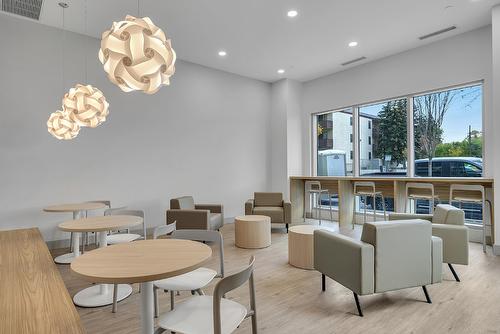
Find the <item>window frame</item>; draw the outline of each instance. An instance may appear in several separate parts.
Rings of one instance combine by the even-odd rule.
[[[366,102],[353,104],[348,106],[311,113],[311,147],[311,168],[313,176],[317,176],[317,116],[323,114],[338,112],[351,109],[351,123],[353,139],[353,177],[360,177],[360,147],[359,108],[394,100],[406,99],[407,113],[407,177],[416,177],[415,162],[414,127],[413,102],[414,97],[451,90],[476,86],[481,86],[481,115],[482,133],[484,139],[489,138],[485,126],[485,80],[482,79],[469,82],[438,88],[392,97]],[[486,145],[482,145],[482,154],[483,164],[482,172],[483,178],[486,173],[488,167],[486,163],[485,154]],[[368,177],[377,177],[375,176],[365,176]]]

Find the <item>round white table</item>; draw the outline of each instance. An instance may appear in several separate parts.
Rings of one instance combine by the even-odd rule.
[[[180,275],[196,269],[211,257],[212,251],[210,247],[202,243],[188,240],[168,239],[157,239],[155,240],[144,240],[110,246],[91,251],[77,258],[71,265],[71,269],[78,275],[92,282],[107,283],[141,283],[141,289],[141,329],[143,334],[154,334],[153,281]]]
[[[110,216],[98,216],[74,220],[61,223],[58,227],[64,231],[73,233],[73,235],[78,235],[83,232],[94,232],[99,233],[99,248],[107,247],[107,232],[113,230],[118,230],[123,228],[135,226],[144,223],[141,217],[125,215],[112,215]],[[113,287],[108,284],[99,284],[84,289],[78,292],[73,298],[75,305],[83,307],[98,307],[113,304]],[[129,297],[132,292],[132,286],[128,284],[119,284],[117,287],[117,302]],[[74,251],[75,259],[81,254]]]
[[[88,211],[101,209],[106,208],[106,205],[102,203],[92,202],[85,202],[81,203],[77,203],[56,205],[50,206],[43,209],[43,211],[48,212],[65,213],[72,212],[74,220],[84,217],[84,213]],[[61,255],[55,258],[54,261],[59,264],[70,264],[76,256],[78,256],[80,252],[80,240],[78,235],[74,234],[72,236],[72,244],[73,252]]]

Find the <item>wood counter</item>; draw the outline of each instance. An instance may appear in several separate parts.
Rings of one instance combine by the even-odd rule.
[[[0,333],[74,334],[85,332],[79,317],[64,283],[38,228],[5,231],[0,231]]]

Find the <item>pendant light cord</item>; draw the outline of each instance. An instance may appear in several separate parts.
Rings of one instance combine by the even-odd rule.
[[[139,19],[140,15],[140,0],[137,0],[137,16]]]
[[[60,7],[62,8],[62,24],[63,28],[62,37],[62,43],[61,48],[62,46],[62,53],[61,51],[62,57],[62,62],[61,60],[62,66],[62,90],[64,93],[65,87],[65,68],[64,64],[65,56],[65,9],[64,7]]]
[[[85,85],[87,85],[89,84],[87,80],[87,74],[88,70],[87,65],[87,50],[84,50],[84,61],[85,79]],[[87,14],[87,0],[85,0],[84,7],[85,29],[85,38],[89,38],[87,36]]]

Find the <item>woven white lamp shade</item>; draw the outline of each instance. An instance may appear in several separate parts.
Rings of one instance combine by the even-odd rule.
[[[69,115],[70,119],[80,126],[95,128],[106,120],[106,117],[109,113],[109,105],[102,92],[98,89],[89,85],[85,85],[77,84],[75,87],[70,89],[69,92],[64,95],[62,102],[64,110]]]
[[[112,28],[102,34],[101,47],[99,51],[99,58],[110,80],[126,92],[137,90],[149,94],[154,94],[163,85],[169,85],[169,78],[174,74],[176,55],[169,40],[161,29],[154,25],[149,17],[139,18],[127,15],[124,21],[114,22]]]
[[[63,140],[69,140],[74,138],[79,134],[80,128],[78,124],[71,120],[69,116],[66,112],[62,111],[57,111],[51,114],[47,122],[48,132],[53,136],[58,139]]]

